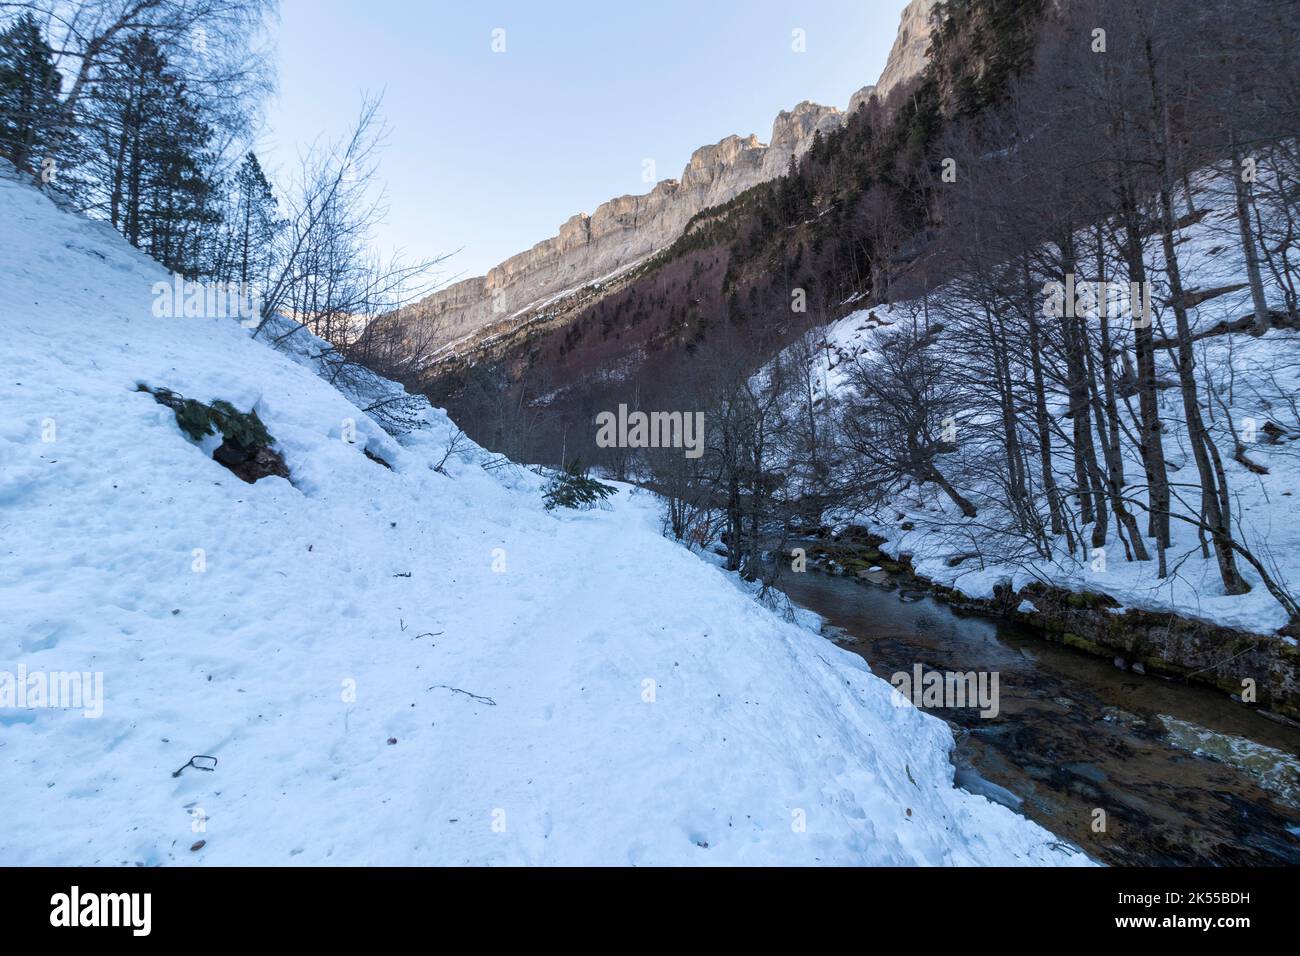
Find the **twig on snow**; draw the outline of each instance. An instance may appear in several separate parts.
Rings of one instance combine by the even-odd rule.
[[[214,772],[218,761],[217,757],[206,755],[193,755],[187,763],[173,773],[173,777],[179,777],[185,769],[192,767],[197,770],[208,772]],[[213,765],[211,767],[199,765],[194,762],[197,760],[211,760]]]
[[[464,695],[482,703],[485,703],[491,706],[496,706],[496,702],[492,698],[477,695],[459,688],[444,684],[430,686],[429,690],[438,689],[447,689],[455,693]]]

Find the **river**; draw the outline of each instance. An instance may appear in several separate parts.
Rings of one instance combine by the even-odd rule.
[[[1300,725],[1273,719],[1212,690],[1121,670],[1108,661],[1052,643],[1023,626],[958,611],[885,575],[875,584],[816,572],[785,572],[777,585],[796,603],[824,616],[829,637],[866,659],[875,674],[885,679],[921,664],[926,670],[999,673],[1000,708],[997,716],[984,719],[976,708],[935,709],[952,727],[957,744],[953,757],[958,785],[1012,807],[1105,864],[1122,865],[1300,865]]]

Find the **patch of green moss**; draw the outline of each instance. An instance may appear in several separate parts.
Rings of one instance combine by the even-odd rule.
[[[1062,636],[1062,641],[1068,646],[1076,648],[1100,656],[1106,656],[1110,653],[1098,644],[1071,632],[1065,632]]]

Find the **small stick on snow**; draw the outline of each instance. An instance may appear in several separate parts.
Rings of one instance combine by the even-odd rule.
[[[459,688],[443,684],[430,686],[429,690],[438,689],[447,689],[453,692],[467,696],[475,700],[496,707],[496,703],[493,699],[474,694]]]
[[[173,773],[172,777],[179,777],[185,769],[192,767],[195,769],[207,772],[214,772],[219,759],[209,755],[193,755],[187,763]],[[200,759],[205,760],[210,760],[214,763],[212,767],[201,766],[193,762]]]

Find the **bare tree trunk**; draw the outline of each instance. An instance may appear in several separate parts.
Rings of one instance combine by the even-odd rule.
[[[1147,534],[1156,540],[1158,549],[1162,554],[1170,545],[1170,495],[1157,390],[1153,335],[1149,316],[1137,316],[1135,322],[1134,335],[1140,422],[1139,427],[1141,450],[1150,503]],[[1141,227],[1135,198],[1130,184],[1125,180],[1121,186],[1121,194],[1125,258],[1131,282],[1145,289],[1148,279],[1141,244]]]
[[[1067,370],[1067,392],[1072,425],[1076,488],[1082,524],[1091,524],[1095,519],[1094,503],[1090,490],[1091,476],[1097,467],[1091,436],[1091,424],[1085,364],[1083,355],[1087,342],[1080,326],[1084,320],[1071,309],[1066,309],[1061,321],[1061,327]],[[1067,232],[1058,244],[1062,254],[1062,264],[1067,276],[1077,271],[1077,261],[1073,248],[1072,236]]]
[[[955,489],[935,466],[929,465],[924,469],[921,480],[933,482],[938,485],[959,509],[966,518],[973,518],[977,516],[978,512],[975,506]]]
[[[1176,228],[1168,140],[1168,114],[1161,95],[1152,45],[1149,37],[1146,43],[1147,68],[1151,89],[1151,115],[1153,140],[1159,171],[1159,197],[1162,219],[1160,231],[1177,330],[1177,363],[1184,414],[1202,489],[1202,513],[1204,524],[1210,533],[1225,592],[1231,595],[1247,593],[1250,589],[1237,568],[1232,538],[1230,501],[1221,462],[1201,415],[1191,331],[1174,235]]]
[[[1022,265],[1025,290],[1029,335],[1029,346],[1034,395],[1035,425],[1038,437],[1040,463],[1045,496],[1048,502],[1051,532],[1055,535],[1060,535],[1064,527],[1062,519],[1059,492],[1054,475],[1051,442],[1050,418],[1047,409],[1042,358],[1042,346],[1037,311],[1034,307],[1033,284],[1027,258]]]
[[[1254,312],[1254,334],[1261,335],[1268,329],[1270,322],[1260,266],[1258,250],[1252,234],[1251,225],[1249,191],[1244,178],[1245,174],[1242,152],[1236,141],[1236,136],[1234,131],[1232,147],[1232,176],[1239,229]]]
[[[1135,518],[1125,505],[1123,497],[1124,475],[1118,406],[1113,365],[1109,313],[1103,297],[1099,319],[1100,335],[1101,393],[1099,394],[1095,370],[1089,370],[1090,393],[1096,412],[1097,442],[1101,446],[1105,469],[1105,483],[1106,495],[1116,519],[1118,536],[1136,561],[1148,561],[1149,557]],[[1107,277],[1103,234],[1099,226],[1096,231],[1098,281],[1105,281]],[[1101,547],[1094,536],[1094,547]],[[1099,513],[1103,510],[1099,504]]]

